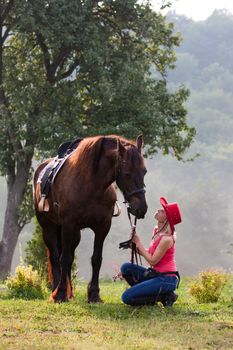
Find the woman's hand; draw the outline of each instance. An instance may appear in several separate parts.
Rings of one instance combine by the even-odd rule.
[[[141,245],[141,241],[140,238],[138,234],[135,234],[133,237],[132,241],[136,244],[136,245],[138,249]]]

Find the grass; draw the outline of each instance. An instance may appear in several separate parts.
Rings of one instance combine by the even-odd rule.
[[[101,294],[104,304],[87,304],[86,299],[86,284],[80,282],[76,289],[76,298],[68,303],[62,304],[53,304],[47,300],[37,301],[13,300],[8,298],[4,288],[0,288],[0,350],[26,350],[30,349],[63,350],[74,350],[111,349],[120,350],[127,349],[164,350],[185,349],[189,350],[196,349],[233,349],[233,279],[228,283],[218,303],[206,304],[197,304],[188,292],[190,279],[183,279],[178,290],[179,298],[172,308],[164,308],[160,305],[140,307],[130,307],[122,304],[120,296],[127,286],[124,282],[100,282]]]

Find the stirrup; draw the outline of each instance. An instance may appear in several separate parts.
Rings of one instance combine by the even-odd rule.
[[[38,202],[38,206],[39,212],[43,212],[44,209],[45,195],[42,194],[40,201]]]

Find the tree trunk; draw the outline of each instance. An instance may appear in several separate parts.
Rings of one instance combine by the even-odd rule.
[[[7,208],[6,208],[4,224],[2,241],[0,243],[0,278],[5,279],[11,270],[11,265],[20,230],[18,223],[18,214],[17,216],[18,207],[15,200],[15,194],[13,189],[8,189],[7,204]]]
[[[19,213],[18,211],[23,201],[24,194],[29,176],[31,160],[27,159],[23,166],[19,167],[16,175],[12,175],[8,176],[7,185],[7,205],[5,215],[2,240],[0,243],[0,279],[5,279],[11,270],[11,266],[14,252],[17,244],[18,237],[23,227],[19,223]]]

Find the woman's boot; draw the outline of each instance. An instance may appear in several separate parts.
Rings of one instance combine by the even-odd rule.
[[[157,301],[160,301],[163,305],[165,307],[171,306],[169,307],[171,307],[177,299],[178,297],[178,295],[172,291],[173,292],[168,292],[160,295]]]
[[[133,298],[128,305],[135,306],[151,305],[155,305],[155,304],[157,301],[157,297],[155,296],[145,296],[141,297]]]

